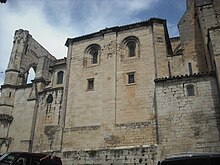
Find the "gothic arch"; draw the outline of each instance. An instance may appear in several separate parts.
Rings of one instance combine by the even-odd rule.
[[[26,83],[30,83],[32,82],[30,81],[35,79],[36,71],[36,69],[34,67],[30,67],[30,69],[28,70],[26,74],[27,74],[26,79],[27,80]]]

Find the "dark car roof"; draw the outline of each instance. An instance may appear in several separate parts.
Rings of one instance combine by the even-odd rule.
[[[4,154],[18,154],[19,156],[17,157],[20,157],[22,155],[27,155],[33,157],[38,157],[39,159],[42,158],[46,157],[48,155],[43,153],[39,153],[25,152],[8,152]],[[57,162],[61,165],[62,165],[62,162],[60,157],[55,156],[55,161]]]
[[[180,154],[172,155],[164,159],[164,163],[166,161],[170,161],[183,159],[187,159],[191,158],[189,159],[198,158],[213,157],[220,157],[220,153],[182,153],[184,154]]]
[[[38,157],[45,157],[46,155],[47,154],[38,153],[24,152],[8,152],[8,154],[15,154],[24,155],[28,155]]]

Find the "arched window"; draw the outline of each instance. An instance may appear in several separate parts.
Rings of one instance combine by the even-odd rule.
[[[35,73],[36,68],[35,70],[32,66],[27,73],[27,78],[26,83],[32,83],[31,79],[32,80],[34,80],[36,72]]]
[[[53,102],[53,98],[52,94],[49,94],[46,101],[48,103],[52,103]]]
[[[90,53],[91,57],[91,63],[93,64],[97,64],[98,62],[98,50],[96,48],[92,48],[94,49],[91,49]]]
[[[64,72],[63,71],[59,71],[57,74],[57,84],[62,84],[63,82],[63,78]]]
[[[122,42],[125,47],[125,48],[128,53],[127,57],[134,57],[139,55],[139,39],[137,37],[133,36],[128,36],[130,37],[126,37]]]
[[[130,43],[129,41],[127,45],[128,47],[129,53],[129,57],[134,57],[136,53],[135,54],[136,50],[135,52],[136,48],[136,43],[134,41],[130,41]]]
[[[100,63],[99,59],[100,60],[101,47],[97,44],[92,44],[88,46],[85,50],[85,57],[83,61],[83,65],[87,67],[93,66],[97,66],[99,65],[96,65]]]
[[[195,96],[195,94],[194,85],[187,85],[187,96]]]

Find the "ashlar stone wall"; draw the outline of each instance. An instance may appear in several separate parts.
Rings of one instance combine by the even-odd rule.
[[[219,96],[215,78],[211,75],[205,75],[201,76],[189,77],[185,77],[175,79],[160,81],[156,82],[157,113],[158,125],[158,134],[160,150],[163,156],[176,153],[187,152],[216,152],[220,150],[220,144],[219,140],[220,136],[219,132],[220,130],[220,121],[219,117],[220,113],[220,107]],[[194,85],[194,96],[189,96],[187,92],[187,85]]]
[[[14,118],[10,126],[9,132],[8,133],[8,137],[12,138],[11,144],[9,146],[8,151],[26,151],[30,150],[30,146],[32,141],[31,136],[31,135],[33,135],[34,122],[33,124],[34,118],[34,112],[36,111],[35,106],[35,100],[29,100],[29,96],[31,92],[32,88],[30,85],[29,87],[25,87],[17,89],[15,93],[12,114],[13,118]]]
[[[136,145],[155,144],[156,140],[154,102],[154,96],[155,62],[155,57],[159,66],[166,57],[166,43],[164,33],[164,25],[158,22],[150,26],[138,26],[134,28],[130,28],[116,32],[108,32],[90,39],[85,39],[74,42],[68,49],[72,49],[68,59],[69,71],[68,80],[69,84],[68,88],[65,125],[63,140],[63,149],[67,151],[75,149],[92,149]],[[96,44],[100,47],[98,63],[91,65],[87,51],[91,46]],[[125,42],[130,38],[134,39],[137,43],[137,51],[135,57],[129,57]],[[128,73],[135,73],[135,82],[130,84],[128,82]],[[88,79],[94,78],[94,89],[88,91]],[[161,75],[167,73],[167,68],[158,67]],[[157,58],[155,55],[153,40],[155,40],[155,45],[158,47],[157,52]],[[159,38],[161,42],[156,41]]]

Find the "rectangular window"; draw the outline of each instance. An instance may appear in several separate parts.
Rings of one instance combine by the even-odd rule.
[[[93,90],[94,88],[94,78],[90,78],[92,79],[87,79],[88,83],[87,89],[89,90]]]
[[[127,73],[128,77],[128,84],[132,84],[135,83],[135,72],[130,72],[132,73]]]
[[[63,76],[64,72],[63,71],[59,71],[57,74],[57,84],[62,84],[63,82]]]
[[[187,85],[187,95],[190,96],[195,96],[194,86],[192,85]]]

